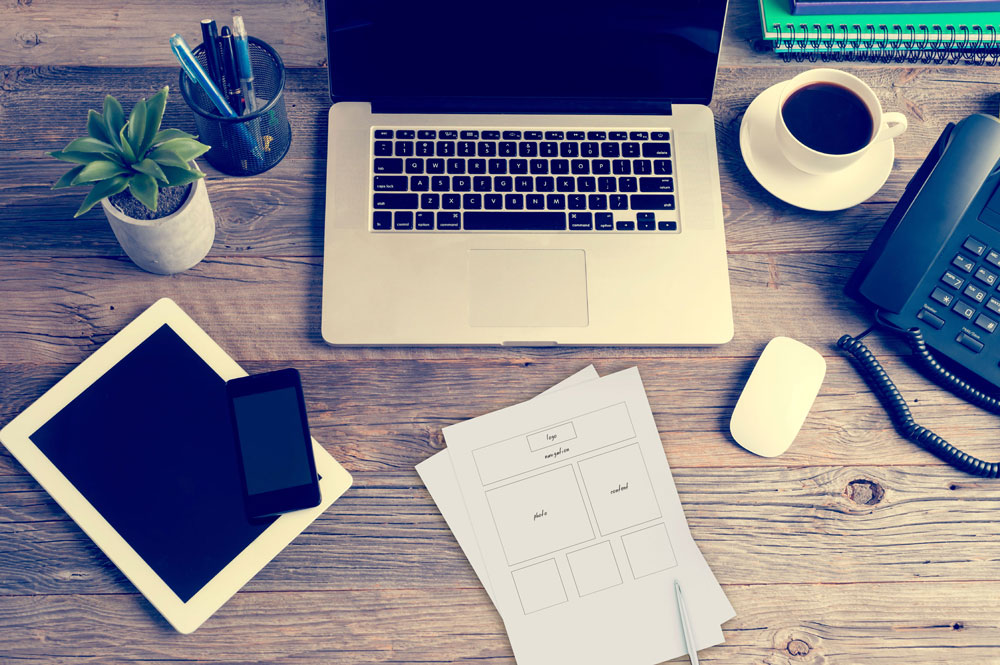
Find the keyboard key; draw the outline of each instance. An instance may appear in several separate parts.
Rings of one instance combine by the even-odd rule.
[[[513,186],[513,179],[509,176],[494,176],[494,190],[498,192],[508,192],[512,190]]]
[[[609,174],[611,171],[611,162],[606,159],[594,159],[591,164],[592,172],[595,174]]]
[[[619,145],[616,143],[606,142],[601,144],[600,151],[601,156],[607,158],[616,158],[620,156],[620,152]]]
[[[673,192],[673,179],[670,177],[643,177],[639,179],[640,191],[645,192]]]
[[[533,130],[529,131],[525,131],[524,136],[525,140],[537,141],[542,140],[543,136],[541,131]]]
[[[978,340],[965,333],[961,333],[957,336],[956,341],[978,354],[984,348],[984,344]]]
[[[602,141],[606,140],[606,133],[602,131],[591,131],[587,133],[587,139],[590,141]]]
[[[962,294],[978,303],[982,303],[986,298],[987,292],[970,283],[963,292]]]
[[[539,154],[543,157],[554,157],[558,155],[558,144],[550,141],[540,143],[539,148]]]
[[[394,229],[399,230],[413,230],[413,212],[409,211],[397,211],[394,216]]]
[[[416,155],[424,157],[433,156],[434,148],[434,143],[429,141],[418,141],[416,144]]]
[[[571,192],[575,191],[575,178],[567,176],[563,176],[556,178],[556,189],[560,192]]]
[[[466,163],[464,159],[457,158],[447,159],[446,165],[448,174],[465,174],[465,165]]]
[[[534,142],[522,142],[518,144],[518,155],[522,157],[535,157],[538,153],[538,144]]]
[[[601,177],[597,179],[598,185],[598,191],[603,192],[613,192],[617,191],[616,178],[612,177]]]
[[[545,200],[543,195],[539,194],[530,194],[525,197],[525,207],[530,210],[541,210],[545,208]]]
[[[596,190],[596,179],[592,177],[587,176],[577,178],[577,191],[584,192],[592,192]]]
[[[524,199],[522,194],[506,194],[504,202],[505,208],[508,210],[519,210],[523,208],[524,204]]]
[[[490,159],[488,162],[488,170],[490,174],[506,174],[507,170],[507,160],[501,159]]]
[[[585,142],[580,145],[580,155],[583,157],[592,158],[598,156],[599,152],[598,144],[595,142]]]
[[[677,231],[677,221],[659,221],[658,224],[658,231]]]
[[[953,273],[948,271],[942,276],[940,281],[948,285],[957,290],[964,284],[964,280],[960,278]]]
[[[498,140],[502,137],[500,131],[488,130],[482,132],[482,140],[494,141]]]
[[[414,209],[418,208],[418,195],[407,193],[375,193],[373,196],[373,207],[376,209]]]
[[[454,141],[438,141],[436,147],[436,155],[440,157],[450,157],[455,155],[456,145]]]
[[[437,222],[438,230],[457,230],[461,229],[461,213],[453,212],[439,212],[437,215]]]
[[[644,131],[631,131],[629,134],[629,139],[633,141],[643,141],[648,140],[648,133]]]
[[[675,206],[674,200],[674,196],[670,195],[635,194],[630,196],[630,205],[633,210],[673,210]]]
[[[467,210],[474,210],[482,208],[482,194],[465,194],[463,197],[463,207]]]
[[[475,143],[470,141],[460,141],[457,145],[457,153],[459,156],[466,157],[475,156]]]
[[[622,231],[631,231],[635,229],[635,223],[632,221],[617,221],[616,226],[617,230]]]
[[[669,132],[659,131],[654,131],[651,136],[653,141],[669,141]]]
[[[463,140],[475,140],[479,138],[479,134],[478,130],[464,130],[460,132],[460,138]]]
[[[650,142],[641,144],[642,152],[642,156],[647,158],[658,157],[670,157],[671,155],[669,143],[656,143]]]
[[[519,192],[528,192],[533,191],[533,179],[528,176],[520,176],[515,178],[515,190]]]
[[[412,191],[421,192],[429,190],[429,177],[424,175],[415,175],[410,177],[410,190]]]
[[[477,155],[481,157],[494,157],[497,153],[497,143],[489,141],[482,141],[477,144]]]
[[[618,184],[620,192],[633,192],[637,191],[637,179],[634,177],[625,176],[620,178]]]
[[[502,138],[506,141],[517,141],[521,140],[522,136],[521,131],[516,131],[511,130],[507,131],[502,131]]]
[[[627,133],[623,131],[616,131],[612,132],[609,132],[609,139],[613,141],[622,141],[627,140]]]
[[[528,172],[528,161],[524,159],[511,159],[508,164],[510,173],[514,175],[525,174]]]
[[[539,192],[550,192],[554,190],[554,185],[555,181],[553,177],[547,176],[542,176],[535,178],[535,190]]]
[[[441,130],[439,136],[440,139],[453,140],[458,138],[458,134],[457,130]]]
[[[549,141],[559,141],[563,140],[564,136],[564,131],[545,131],[544,138]]]
[[[550,161],[550,167],[551,173],[556,174],[565,174],[569,172],[569,161],[564,159],[554,159]]]
[[[418,230],[434,230],[434,212],[417,212],[416,215],[415,228]]]
[[[478,192],[488,192],[492,190],[492,178],[485,176],[478,176],[473,178],[473,189]]]
[[[589,165],[589,160],[581,159],[576,159],[571,161],[571,173],[579,175],[585,175],[590,173]]]
[[[542,231],[566,230],[566,213],[561,212],[541,211],[482,212],[470,211],[465,213],[465,229],[470,230],[496,231],[500,230],[523,231],[535,230]]]
[[[516,156],[517,148],[517,143],[510,141],[504,141],[499,143],[498,150],[498,154],[503,157],[512,157]]]
[[[671,160],[664,160],[653,160],[653,170],[656,175],[672,175],[672,164]]]
[[[988,252],[985,260],[989,263],[997,267],[1000,267],[1000,253],[994,250]]]
[[[655,221],[637,221],[637,230],[642,231],[651,231],[655,230]]]
[[[538,175],[543,175],[548,173],[548,161],[544,159],[533,159],[529,161],[530,169],[530,173]]]
[[[960,316],[966,319],[971,319],[975,312],[976,311],[974,306],[963,301],[958,301],[952,309],[955,312]]]
[[[980,257],[986,249],[986,245],[980,241],[970,236],[965,241],[962,246],[965,249]]]
[[[561,210],[565,208],[565,195],[561,194],[549,194],[546,198],[547,207],[552,210]],[[998,307],[1000,307],[1000,301],[998,301]]]
[[[569,230],[590,230],[593,228],[592,224],[591,213],[587,212],[574,212],[569,214]]]
[[[392,219],[392,212],[387,210],[376,210],[373,214],[373,229],[378,230],[386,230],[391,229]]]
[[[396,130],[396,139],[411,139],[415,138],[415,134],[414,130]]]
[[[628,160],[623,160],[619,159],[612,162],[612,173],[619,175],[630,175],[631,171],[631,162]]]
[[[595,213],[595,230],[613,230],[614,226],[613,213]]]
[[[986,304],[986,308],[995,313],[1000,314],[1000,299],[994,298],[990,298]]]
[[[483,208],[490,210],[497,210],[502,209],[503,199],[502,194],[488,194],[483,196]]]
[[[951,305],[955,298],[953,294],[936,287],[930,297],[935,301],[947,307]]]
[[[403,173],[403,160],[395,158],[382,158],[374,160],[374,173]]]
[[[975,263],[961,254],[959,254],[953,259],[952,264],[967,273],[972,272]]]
[[[467,161],[468,172],[471,174],[481,174],[486,173],[486,160],[482,159],[471,159]]]
[[[569,210],[586,210],[586,196],[579,194],[572,194],[567,196],[568,206]]]
[[[997,321],[981,313],[975,320],[975,325],[989,333],[995,332],[998,324]]]
[[[928,323],[932,327],[939,329],[943,327],[945,323],[945,321],[928,310],[923,308],[917,315],[917,318]]]
[[[389,141],[376,141],[374,144],[373,154],[377,156],[390,156],[392,153],[392,143]]]
[[[604,194],[592,194],[588,196],[588,202],[590,210],[607,210],[607,196]]]
[[[436,134],[437,134],[435,130],[418,130],[417,135],[417,139],[428,139],[432,140],[436,138]]]
[[[434,176],[431,180],[431,189],[437,192],[450,191],[450,178],[446,176]]]
[[[395,155],[400,156],[410,156],[414,154],[414,142],[410,141],[397,141],[395,144]]]
[[[655,217],[654,213],[644,212],[640,212],[642,213],[637,213],[636,217],[637,221],[654,221]]]
[[[990,286],[992,286],[996,284],[998,278],[997,274],[989,271],[982,267],[980,267],[975,274],[976,278]]]
[[[639,156],[640,152],[639,143],[630,142],[622,145],[622,156],[627,157],[635,157]]]
[[[567,139],[573,141],[581,141],[585,139],[585,133],[581,131],[568,131],[566,137]]]
[[[440,206],[440,198],[439,194],[423,194],[420,198],[420,207],[425,210],[437,210]]]
[[[635,174],[642,175],[650,174],[652,171],[652,160],[633,160],[632,165]]]
[[[442,195],[441,202],[441,207],[446,210],[452,210],[459,209],[461,206],[460,194],[447,193]]]
[[[560,143],[560,156],[566,158],[572,158],[578,156],[578,148],[577,144],[573,143]]]
[[[376,175],[374,178],[374,189],[377,191],[407,191],[408,187],[407,176],[382,176]]]
[[[385,129],[380,129],[375,131],[373,136],[377,139],[389,139],[393,138],[393,131]]]
[[[444,173],[445,163],[444,159],[434,158],[432,159],[427,159],[425,165],[427,174],[439,174]]]
[[[405,160],[405,167],[406,173],[412,174],[416,173],[417,174],[423,173],[424,167],[424,160],[420,158],[413,158]]]
[[[456,176],[452,178],[452,190],[459,192],[468,192],[471,188],[471,176]]]
[[[609,197],[610,209],[615,210],[628,210],[628,197],[625,195],[612,195]]]

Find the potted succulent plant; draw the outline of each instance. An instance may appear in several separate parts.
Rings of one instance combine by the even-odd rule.
[[[205,257],[214,242],[215,224],[202,173],[193,160],[207,151],[210,147],[197,141],[196,137],[176,129],[160,129],[169,89],[165,87],[148,100],[142,99],[134,106],[127,120],[119,102],[109,94],[104,100],[103,114],[90,109],[87,122],[88,136],[75,139],[62,150],[48,154],[74,166],[56,182],[52,189],[89,184],[92,188],[74,216],[80,216],[100,202],[116,237],[126,253],[141,269],[160,274],[172,274],[191,268]]]

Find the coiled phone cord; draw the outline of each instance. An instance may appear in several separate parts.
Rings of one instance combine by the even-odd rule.
[[[860,372],[883,403],[893,423],[901,434],[951,465],[972,475],[991,478],[1000,477],[1000,464],[981,460],[958,449],[930,430],[916,423],[905,400],[875,356],[861,340],[875,328],[874,325],[856,338],[845,334],[837,341],[837,346],[851,355],[854,359]],[[945,368],[936,360],[927,347],[919,328],[902,329],[882,320],[876,312],[876,319],[879,323],[902,336],[925,369],[940,383],[957,395],[992,413],[1000,414],[1000,401],[980,391]]]

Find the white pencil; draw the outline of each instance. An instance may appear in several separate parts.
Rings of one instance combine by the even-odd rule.
[[[681,586],[678,580],[675,580],[675,591],[676,597],[686,649],[692,665],[699,665],[696,647],[691,629],[691,621],[687,611]]]

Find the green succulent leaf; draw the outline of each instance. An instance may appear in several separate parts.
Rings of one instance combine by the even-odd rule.
[[[168,96],[169,86],[165,86],[152,97],[149,100],[146,105],[146,111],[145,126],[143,138],[143,144],[137,154],[141,156],[145,154],[154,141],[155,137],[159,130]]]
[[[120,150],[120,155],[124,158],[127,163],[131,164],[137,161],[134,153],[126,137],[126,133],[129,125],[125,124],[121,129],[119,134]]]
[[[108,160],[99,160],[87,164],[77,176],[71,184],[76,185],[107,179],[117,175],[128,173],[128,170],[122,167],[115,162]]]
[[[145,131],[147,114],[146,109],[147,105],[145,99],[140,99],[133,108],[127,124],[127,137],[135,157],[132,161],[136,161],[141,160],[143,153],[142,148]]]
[[[211,147],[194,140],[185,138],[176,138],[167,141],[158,146],[157,150],[162,151],[168,151],[175,154],[178,158],[182,160],[185,164],[208,151]]]
[[[155,211],[157,206],[158,192],[158,187],[153,177],[145,173],[135,173],[129,180],[128,186],[130,193],[151,211]]]
[[[120,132],[125,123],[124,112],[119,102],[112,95],[107,95],[104,101],[103,110],[103,117],[110,140],[118,147],[120,147],[119,138]]]
[[[89,137],[83,137],[74,140],[66,146],[63,152],[111,153],[116,151],[115,147],[108,143],[100,140]]]
[[[188,161],[184,160],[175,152],[161,146],[156,148],[150,152],[148,156],[158,162],[161,166],[168,165],[180,168],[188,168]]]
[[[187,168],[180,168],[173,166],[161,165],[162,170],[167,178],[167,186],[178,186],[188,184],[204,177],[205,173]]]
[[[165,129],[156,133],[154,137],[151,145],[155,146],[169,140],[177,138],[185,138],[193,140],[197,139],[197,137],[177,129]]]
[[[85,165],[81,164],[74,167],[65,173],[52,187],[52,189],[56,189],[65,188],[71,186],[75,178],[83,169]]]
[[[156,162],[152,159],[148,157],[133,165],[132,168],[140,172],[147,174],[164,183],[167,183],[167,177]]]
[[[78,217],[88,211],[98,202],[103,199],[121,192],[129,183],[129,179],[123,175],[119,175],[106,180],[97,182],[87,195],[74,217]]]
[[[93,161],[106,159],[105,155],[101,153],[66,151],[55,151],[46,154],[61,161],[78,164],[87,164]]]
[[[111,144],[112,142],[108,133],[107,128],[102,115],[92,109],[88,111],[87,128],[88,133],[91,138]]]

